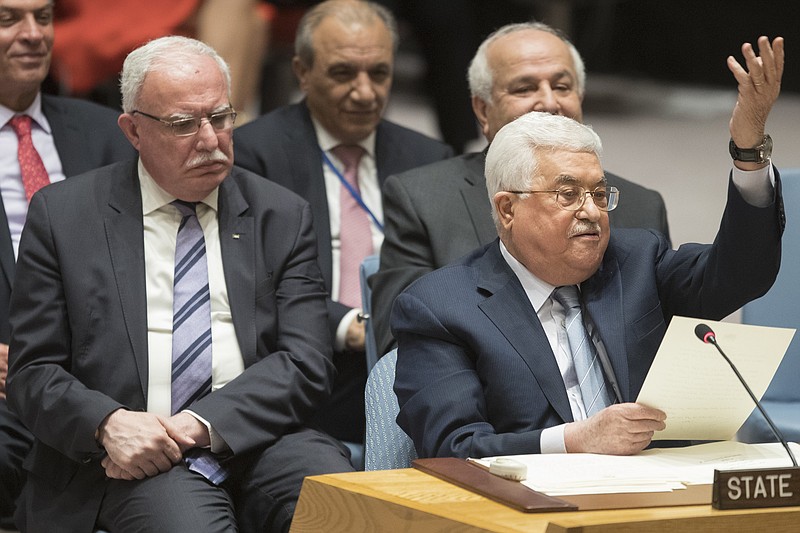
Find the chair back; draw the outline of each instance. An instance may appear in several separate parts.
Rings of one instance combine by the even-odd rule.
[[[366,419],[365,456],[365,470],[381,470],[407,468],[411,466],[411,461],[417,457],[413,443],[406,433],[397,425],[396,418],[399,411],[399,405],[393,388],[398,350],[394,349],[378,360],[368,377],[365,392]]]
[[[800,168],[781,171],[784,203],[787,221],[782,241],[782,254],[780,271],[774,285],[764,296],[745,305],[742,310],[742,323],[766,326],[800,328]],[[800,439],[800,333],[796,333],[762,400],[769,415],[790,440]],[[762,442],[775,440],[759,412],[755,411],[739,431],[739,439],[751,442]],[[788,419],[782,415],[783,411],[789,414]]]

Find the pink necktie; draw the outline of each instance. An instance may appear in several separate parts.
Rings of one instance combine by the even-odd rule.
[[[25,190],[27,200],[29,201],[35,192],[46,185],[50,183],[49,177],[39,154],[36,150],[33,144],[31,134],[31,117],[24,115],[16,115],[9,121],[18,138],[18,157],[23,185]]]
[[[361,308],[361,301],[359,267],[364,258],[373,253],[373,247],[369,216],[343,184],[340,188],[340,204],[341,208],[340,229],[340,275],[339,302],[350,307]],[[359,194],[358,175],[358,168],[360,160],[364,153],[364,149],[357,145],[339,145],[330,151],[345,165],[343,176],[348,184]]]

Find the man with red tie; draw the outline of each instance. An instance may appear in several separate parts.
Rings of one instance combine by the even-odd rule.
[[[11,287],[14,277],[16,252],[31,196],[42,186],[118,160],[134,156],[134,151],[116,126],[117,113],[92,103],[41,94],[40,87],[48,73],[54,36],[52,0],[0,0],[0,193],[0,228],[8,228],[0,231],[0,527],[9,527],[15,499],[22,485],[22,461],[30,445],[30,437],[27,431],[7,409],[5,397],[5,383],[8,361],[9,318],[8,311]]]

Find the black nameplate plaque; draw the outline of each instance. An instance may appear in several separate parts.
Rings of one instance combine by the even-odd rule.
[[[725,471],[715,470],[712,497],[712,507],[722,510],[795,506],[800,506],[800,467],[784,467],[782,468],[731,470]]]

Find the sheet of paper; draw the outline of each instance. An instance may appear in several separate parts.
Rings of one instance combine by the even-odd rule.
[[[684,489],[691,484],[712,484],[714,469],[768,468],[772,467],[791,466],[791,462],[784,448],[779,443],[747,444],[731,441],[724,441],[680,448],[660,448],[648,450],[632,456],[620,456],[589,454],[543,454],[506,456],[526,465],[528,473],[523,483],[530,488],[553,496],[566,495],[653,492],[667,492]],[[487,467],[494,457],[479,459],[471,459]],[[800,455],[800,446],[792,442],[791,446],[795,455]]]
[[[672,320],[647,376],[636,402],[661,409],[667,414],[666,429],[655,434],[653,439],[720,440],[731,440],[756,406],[729,365],[713,345],[702,343],[693,332],[698,323],[706,323],[715,332],[718,345],[736,366],[758,399],[764,394],[794,335],[795,329],[767,327],[676,317]]]

